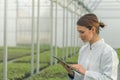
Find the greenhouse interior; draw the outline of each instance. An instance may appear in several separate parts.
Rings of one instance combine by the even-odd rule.
[[[100,29],[100,35],[105,41],[107,43],[117,52],[118,58],[119,60],[120,58],[120,39],[118,35],[120,34],[120,26],[119,28],[120,22],[120,0],[0,0],[0,55],[0,80],[69,80],[67,71],[58,63],[57,59],[54,58],[54,56],[59,58],[64,61],[68,64],[77,64],[78,62],[79,50],[84,44],[84,42],[79,38],[79,34],[77,30],[77,22],[80,17],[84,15],[89,13],[93,13],[97,15],[99,21],[104,22],[106,26],[104,29]],[[120,68],[118,65],[118,76],[117,80],[120,80]],[[90,79],[93,80],[100,80],[98,79]],[[107,79],[110,80],[112,79]]]

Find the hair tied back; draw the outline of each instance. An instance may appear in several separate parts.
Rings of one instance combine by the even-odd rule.
[[[106,27],[104,26],[106,25],[102,22],[99,22],[99,26],[102,28]]]

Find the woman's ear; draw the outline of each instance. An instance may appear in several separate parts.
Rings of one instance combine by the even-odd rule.
[[[91,30],[93,30],[91,31],[95,33],[96,32],[96,28],[93,26]]]

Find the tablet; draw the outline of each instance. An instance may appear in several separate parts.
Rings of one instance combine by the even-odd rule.
[[[63,66],[67,66],[67,67],[71,69],[69,70],[75,71],[81,74],[78,70],[72,67],[68,64],[59,58],[54,56],[53,57],[58,60],[58,64],[60,61],[63,65]],[[64,67],[64,68],[65,68],[66,67]]]

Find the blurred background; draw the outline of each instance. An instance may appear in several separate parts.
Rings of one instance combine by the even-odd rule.
[[[119,33],[120,27],[119,28],[120,22],[120,0],[0,0],[0,80],[61,80],[61,76],[63,80],[67,80],[67,73],[57,62],[53,57],[54,56],[58,57],[64,60],[68,63],[77,63],[78,52],[83,43],[79,38],[76,28],[76,23],[79,18],[83,15],[87,13],[94,13],[98,16],[99,20],[100,21],[105,23],[106,27],[103,29],[101,29],[100,36],[105,39],[106,42],[110,45],[117,51],[118,55],[119,58],[120,54],[120,40],[119,36],[120,32]],[[118,80],[120,79],[119,77]]]

